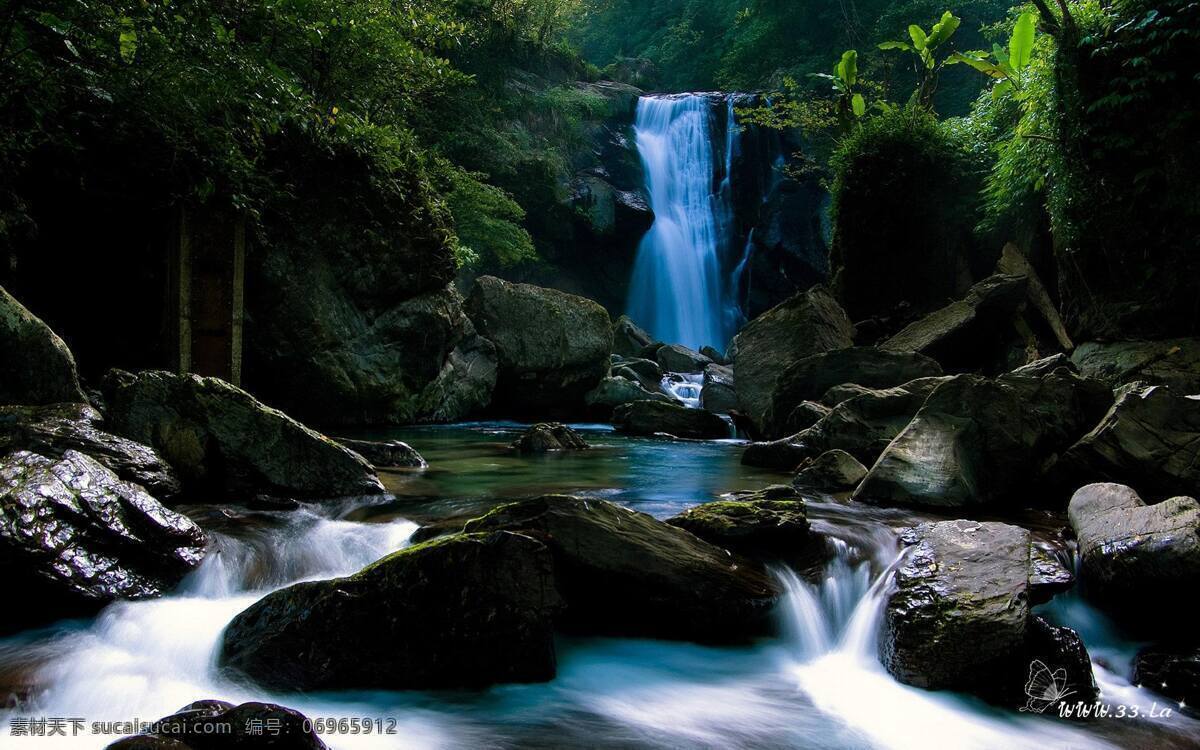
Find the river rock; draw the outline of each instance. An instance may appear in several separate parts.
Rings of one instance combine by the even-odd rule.
[[[99,428],[103,420],[97,409],[85,403],[62,403],[38,407],[22,406],[0,406],[0,455],[13,450],[28,450],[50,457],[61,458],[67,450],[76,450],[96,460],[117,474],[121,479],[139,484],[159,500],[167,501],[179,494],[181,485],[173,470],[152,447],[111,434]]]
[[[1079,544],[1084,589],[1088,596],[1129,620],[1148,620],[1167,625],[1174,621],[1180,592],[1194,589],[1200,582],[1200,505],[1192,497],[1178,497],[1148,506],[1132,488],[1116,484],[1092,484],[1079,489],[1071,500],[1067,514]]]
[[[1028,712],[1036,712],[1056,717],[1059,704],[1093,704],[1099,697],[1099,690],[1095,680],[1090,656],[1080,636],[1070,628],[1052,625],[1041,617],[1033,616],[1025,651],[1021,655],[1021,662],[1028,665],[1023,685],[1009,687],[1008,694],[1016,698],[1007,701],[1009,705],[1018,706]],[[1061,700],[1051,700],[1041,696],[1030,695],[1031,687],[1038,685],[1045,687],[1047,672],[1052,677],[1057,688],[1061,677],[1061,687],[1067,692]]]
[[[591,446],[573,429],[560,423],[540,423],[531,426],[512,444],[512,448],[522,453],[541,453],[561,451],[573,451],[586,450]]]
[[[128,438],[153,446],[177,471],[188,494],[204,497],[211,493],[225,497],[251,496],[262,493],[284,497],[323,498],[382,494],[384,489],[370,464],[358,454],[256,400],[246,392],[216,378],[151,371],[134,374],[112,370],[104,381],[112,430]]]
[[[1064,562],[1055,551],[1036,542],[1031,546],[1030,557],[1030,582],[1031,602],[1036,605],[1048,602],[1055,596],[1072,588],[1075,582],[1075,576],[1069,566],[1071,562]]]
[[[1175,701],[1181,701],[1191,708],[1200,705],[1200,648],[1167,644],[1147,647],[1138,653],[1134,662],[1133,681]]]
[[[621,357],[614,355],[611,370],[611,375],[624,377],[636,381],[648,390],[655,390],[660,386],[664,373],[661,367],[656,361],[637,357]]]
[[[1109,392],[1100,384],[1082,379],[1066,370],[1058,370],[1042,378],[1008,375],[994,380],[974,375],[959,375],[937,387],[903,431],[886,447],[853,497],[862,502],[916,506],[954,507],[1030,501],[1018,493],[1031,487],[1044,469],[1094,423],[1107,405]]]
[[[824,406],[830,409],[851,398],[869,393],[877,389],[870,388],[854,383],[844,383],[831,388],[822,395],[819,402]]]
[[[1013,375],[1036,377],[1041,377],[1063,367],[1068,371],[1078,374],[1079,370],[1070,357],[1063,353],[1058,353],[1047,357],[1039,359],[1012,370]]]
[[[769,626],[770,614],[780,591],[762,569],[734,561],[725,551],[650,516],[601,500],[556,495],[501,506],[483,517],[466,523],[467,533],[504,529],[526,534],[545,542],[554,557],[558,588],[568,604],[563,623],[568,630],[584,634],[638,636],[718,642],[735,641],[763,631]]]
[[[585,395],[585,403],[603,418],[610,418],[616,408],[639,401],[656,401],[666,403],[675,403],[675,399],[660,390],[648,391],[637,382],[623,377],[607,377],[602,380],[599,385]]]
[[[595,387],[607,375],[613,346],[613,332],[607,310],[591,300],[559,291],[526,284],[513,284],[488,275],[477,278],[467,301],[466,310],[478,331],[496,346],[499,366],[494,408],[513,414],[575,414],[584,411],[584,395]]]
[[[1002,523],[958,520],[922,524],[905,532],[901,540],[910,547],[896,573],[894,588],[887,598],[879,653],[889,672],[903,683],[934,690],[958,690],[1011,706],[1025,705],[1029,699],[1024,688],[1036,659],[1053,671],[1063,667],[1081,683],[1091,683],[1090,663],[1079,637],[1067,629],[1057,629],[1036,621],[1030,610],[1029,574],[1030,532]],[[1088,701],[1092,696],[1083,693],[1078,699]]]
[[[223,635],[220,663],[224,669],[269,689],[290,690],[384,689],[388,690],[475,688],[497,683],[546,681],[556,673],[552,623],[563,605],[555,586],[552,558],[544,544],[519,534],[499,532],[449,536],[399,551],[346,578],[296,584],[266,596],[233,619]]]
[[[708,358],[715,364],[723,366],[728,366],[731,364],[724,353],[720,352],[713,347],[705,344],[700,350],[699,353]]]
[[[793,485],[800,488],[830,491],[837,491],[853,489],[867,476],[868,469],[850,454],[841,450],[835,449],[826,452],[815,458],[809,459],[802,463],[797,474],[793,480]]]
[[[735,353],[733,360],[740,411],[761,429],[766,412],[770,406],[776,380],[785,369],[803,358],[827,351],[851,347],[853,343],[854,328],[846,314],[824,287],[818,286],[798,294],[752,321],[735,338],[731,346]]]
[[[736,393],[734,376],[732,368],[718,364],[709,364],[704,369],[700,401],[701,407],[709,411],[720,414],[727,414],[736,410],[738,405]]]
[[[660,347],[656,352],[656,359],[665,372],[688,373],[702,373],[708,365],[714,364],[710,358],[681,345],[671,344]]]
[[[916,352],[930,356],[951,372],[981,369],[993,371],[1007,359],[997,349],[1011,339],[1012,321],[1025,304],[1027,296],[1027,279],[1023,276],[997,274],[975,284],[963,299],[953,302],[913,323],[880,345],[882,349],[895,352]]]
[[[1123,390],[1103,419],[1064,454],[1054,472],[1060,483],[1077,486],[1087,482],[1110,481],[1132,485],[1153,499],[1195,493],[1200,485],[1200,399],[1185,397],[1164,386],[1138,386]]]
[[[154,723],[151,732],[124,738],[108,745],[107,750],[254,750],[261,748],[275,750],[326,750],[326,746],[314,730],[312,721],[297,711],[275,704],[252,702],[236,706],[221,700],[201,700],[185,706],[175,713]]]
[[[771,423],[771,432],[792,435],[804,431],[817,424],[831,412],[830,408],[820,403],[813,401],[803,401],[790,407],[790,411],[782,418],[775,412],[768,412],[768,419]]]
[[[1086,342],[1080,344],[1071,355],[1072,360],[1084,375],[1098,379],[1115,388],[1134,381],[1140,381],[1148,384],[1169,386],[1174,393],[1190,395],[1200,394],[1200,338],[1179,338],[1157,341]]]
[[[612,324],[613,334],[613,353],[626,357],[639,357],[642,350],[655,342],[651,335],[635,323],[626,315],[622,315]]]
[[[804,556],[813,539],[802,497],[794,496],[784,499],[736,499],[715,501],[694,507],[666,521],[670,525],[683,529],[707,542],[753,559],[792,560]]]
[[[8,293],[4,288],[0,286],[0,404],[16,404],[41,405],[62,402],[83,402],[87,400],[80,385],[74,357],[64,342],[48,326]]]
[[[731,426],[719,416],[704,409],[692,409],[679,404],[656,401],[642,400],[618,406],[613,413],[613,423],[617,430],[630,434],[647,436],[665,434],[680,438],[702,440],[728,438],[731,434]]]
[[[819,399],[835,386],[850,383],[877,389],[893,387],[921,378],[938,376],[943,373],[937,362],[925,356],[911,352],[891,352],[871,347],[855,347],[826,352],[803,358],[786,368],[779,374],[771,393],[770,402],[763,419],[763,432],[768,437],[776,438],[794,433],[797,429],[789,429],[792,410],[800,403]]]
[[[376,468],[425,468],[429,465],[416,450],[406,443],[394,440],[382,441],[361,440],[345,438],[334,438],[337,442],[362,456]]]
[[[787,438],[749,445],[743,455],[743,464],[793,471],[807,458],[814,458],[829,450],[844,450],[865,465],[871,466],[891,442],[908,424],[934,390],[950,378],[921,378],[896,388],[866,391],[837,405],[824,417],[810,428]]]
[[[29,627],[63,617],[91,614],[114,600],[156,598],[173,587],[203,559],[207,541],[204,533],[189,518],[167,509],[138,486],[121,480],[112,471],[86,455],[68,449],[57,459],[24,450],[0,456],[0,564],[6,572],[6,590],[15,601],[30,605],[12,608],[0,629]]]

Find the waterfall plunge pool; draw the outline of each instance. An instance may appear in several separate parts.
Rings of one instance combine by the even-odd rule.
[[[408,543],[418,509],[430,519],[528,494],[575,491],[616,500],[663,517],[733,489],[751,489],[786,478],[740,466],[738,447],[729,441],[699,443],[627,438],[595,425],[582,429],[597,450],[571,456],[520,458],[504,449],[520,428],[506,422],[390,431],[419,449],[434,468],[390,475],[396,504],[274,512],[205,509],[199,516],[216,536],[215,550],[175,593],[158,600],[115,604],[96,617],[0,641],[0,675],[33,684],[23,716],[86,717],[88,721],[153,721],[197,699],[269,700],[296,708],[312,718],[375,718],[394,723],[394,734],[324,737],[337,750],[397,748],[652,748],[707,747],[868,749],[1197,747],[1200,736],[1196,723],[1180,716],[1163,723],[1102,722],[1074,723],[998,710],[967,697],[904,687],[890,678],[875,657],[875,637],[896,549],[894,528],[918,520],[909,513],[814,499],[809,511],[818,530],[836,537],[837,555],[817,580],[803,580],[787,569],[775,571],[787,593],[778,609],[780,636],[739,648],[627,639],[561,639],[558,677],[547,684],[499,686],[482,692],[275,695],[224,679],[212,668],[221,631],[236,614],[267,592],[294,582],[344,575]],[[1086,639],[1103,638],[1103,653],[1126,647],[1083,602],[1072,601],[1048,615],[1080,629]],[[116,737],[14,737],[3,731],[3,748],[101,748]],[[1105,693],[1126,702],[1155,699],[1102,667],[1096,671]]]

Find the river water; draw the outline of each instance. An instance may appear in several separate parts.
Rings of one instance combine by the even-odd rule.
[[[324,736],[337,749],[514,747],[669,748],[1032,748],[1197,747],[1200,731],[1190,718],[1079,723],[998,710],[968,697],[906,688],[889,677],[876,658],[876,635],[892,566],[898,557],[895,529],[921,519],[899,511],[853,506],[833,498],[814,498],[809,511],[817,530],[831,537],[836,554],[821,575],[803,580],[787,568],[775,571],[787,593],[778,609],[779,635],[745,647],[719,647],[629,639],[563,639],[559,645],[559,676],[547,684],[503,686],[479,692],[276,695],[225,679],[214,668],[215,651],[224,627],[236,614],[269,591],[299,581],[341,576],[405,545],[418,523],[473,512],[509,498],[544,492],[575,492],[614,500],[662,517],[728,492],[786,479],[739,465],[740,447],[731,441],[681,442],[624,438],[599,425],[581,428],[596,450],[574,455],[521,458],[505,450],[520,427],[498,423],[408,429],[392,433],[420,449],[433,468],[387,474],[395,501],[271,512],[216,508],[189,509],[215,536],[213,551],[177,591],[160,600],[112,605],[93,620],[74,622],[0,641],[0,683],[31,685],[26,705],[0,714],[0,748],[102,748],[115,736],[20,737],[9,735],[8,719],[18,717],[81,718],[92,721],[152,721],[198,699],[269,700],[296,708],[310,717],[382,718],[393,734]],[[1148,706],[1159,698],[1121,679],[1136,647],[1076,596],[1066,595],[1044,609],[1048,618],[1078,628],[1094,655],[1105,699]]]

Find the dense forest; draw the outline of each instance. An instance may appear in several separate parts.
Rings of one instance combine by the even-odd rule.
[[[455,747],[1087,748],[1200,747],[1200,639],[1177,607],[1200,582],[1200,2],[1189,0],[0,0],[0,560],[19,605],[0,624],[0,715],[17,747],[57,734],[66,746],[169,750]]]

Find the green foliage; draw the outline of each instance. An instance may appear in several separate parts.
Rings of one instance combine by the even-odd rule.
[[[963,63],[998,81],[992,90],[993,97],[997,98],[1004,95],[1011,89],[1015,89],[1017,98],[1023,98],[1023,75],[1030,65],[1034,48],[1037,17],[1032,11],[1020,14],[1014,26],[1007,51],[998,44],[994,45],[991,53],[980,51],[962,53],[956,52],[951,55],[946,64]]]
[[[945,50],[962,22],[947,9],[927,33],[917,24],[908,26],[908,34],[911,41],[893,40],[882,42],[877,46],[882,50],[896,50],[910,53],[914,60],[914,70],[917,75],[918,84],[913,96],[914,101],[927,108],[931,108],[933,95],[936,90],[939,73],[944,66],[954,61],[954,53],[939,55]]]
[[[467,172],[446,164],[449,181],[447,199],[457,232],[458,242],[456,253],[460,265],[472,267],[482,263],[487,267],[505,268],[537,259],[537,254],[530,235],[521,225],[525,218],[525,211],[505,191],[486,183],[484,175]]]
[[[863,117],[866,112],[866,102],[862,93],[856,90],[858,82],[858,69],[857,64],[858,54],[856,50],[847,50],[835,65],[833,75],[825,74],[814,74],[814,77],[822,78],[831,82],[834,93],[839,119],[846,120]]]

